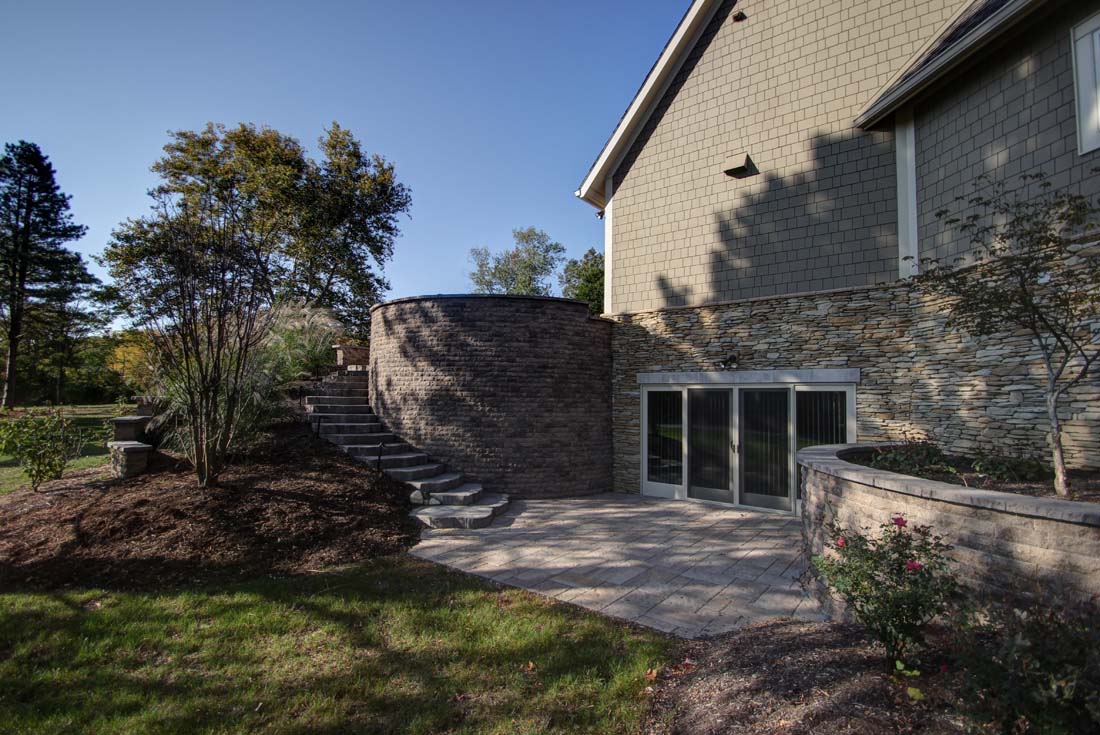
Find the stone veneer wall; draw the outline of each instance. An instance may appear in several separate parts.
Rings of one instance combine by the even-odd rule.
[[[980,341],[947,327],[944,302],[919,294],[904,284],[888,286],[749,300],[707,306],[651,311],[617,316],[612,341],[613,362],[612,409],[615,490],[631,492],[639,491],[640,437],[640,392],[636,375],[643,372],[717,370],[716,363],[734,351],[740,355],[739,369],[860,368],[862,381],[857,387],[857,420],[859,441],[902,440],[909,432],[931,437],[952,452],[989,451],[1046,457],[1048,424],[1042,399],[1043,370],[1037,353],[1023,332]],[[1100,467],[1100,375],[1075,388],[1064,408],[1066,458],[1071,467]]]
[[[843,457],[861,448],[855,445],[810,448],[799,453],[803,482],[802,532],[805,554],[821,554],[827,541],[821,522],[834,515],[843,526],[875,527],[900,514],[911,522],[930,525],[954,547],[949,554],[956,560],[961,580],[967,588],[984,594],[1047,597],[1052,594],[1081,599],[1100,593],[1100,505],[982,490],[919,479],[845,462]]]
[[[611,483],[610,382],[610,321],[589,318],[586,303],[561,299],[501,296],[435,296],[397,300],[371,309],[370,397],[373,409],[394,432],[454,470],[484,484],[489,491],[527,497],[580,495],[608,491]]]

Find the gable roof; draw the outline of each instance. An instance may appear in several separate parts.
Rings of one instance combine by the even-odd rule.
[[[577,191],[575,195],[598,209],[606,207],[605,192],[606,177],[616,169],[632,146],[642,128],[668,89],[687,55],[695,45],[721,5],[723,0],[694,0],[656,61]]]
[[[882,121],[912,100],[918,94],[956,68],[980,49],[1012,28],[1042,4],[1046,0],[971,0],[963,5],[895,74],[863,109],[855,119],[856,126],[866,129]]]

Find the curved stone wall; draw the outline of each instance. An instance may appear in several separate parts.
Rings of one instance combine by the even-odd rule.
[[[589,317],[585,303],[563,299],[503,296],[431,296],[395,300],[371,309],[370,385],[371,405],[394,432],[448,466],[485,485],[486,490],[530,498],[589,494],[611,490],[610,340],[612,323]]]
[[[876,526],[896,515],[930,526],[955,548],[950,552],[958,564],[961,579],[967,587],[982,594],[1041,597],[1053,595],[1084,599],[1100,592],[1100,505],[970,488],[906,476],[847,462],[844,457],[877,445],[867,444],[814,447],[798,452],[803,484],[802,526],[804,550],[809,555],[822,553],[825,540],[821,522],[833,512],[843,526]]]

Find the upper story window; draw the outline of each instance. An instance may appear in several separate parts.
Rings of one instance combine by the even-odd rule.
[[[1100,12],[1075,27],[1072,32],[1075,81],[1075,96],[1077,108],[1078,154],[1082,154],[1100,148]]]

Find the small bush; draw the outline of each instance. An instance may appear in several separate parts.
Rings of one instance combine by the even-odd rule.
[[[905,518],[899,516],[881,525],[877,536],[871,536],[866,529],[844,529],[833,520],[825,526],[829,543],[829,553],[813,558],[814,568],[832,591],[846,602],[851,612],[885,647],[891,663],[901,660],[912,646],[921,642],[924,627],[934,618],[947,611],[949,602],[957,589],[957,580],[946,553],[950,547],[927,526],[909,525]]]
[[[923,476],[931,474],[957,474],[957,470],[950,462],[948,457],[937,445],[925,440],[908,440],[903,443],[888,447],[874,449],[869,463],[872,467],[898,473]]]
[[[972,467],[975,472],[995,482],[1027,482],[1049,480],[1054,477],[1053,468],[1039,460],[1031,458],[1020,458],[997,455],[981,455],[973,460]]]
[[[84,442],[82,435],[72,422],[64,416],[60,409],[39,413],[27,413],[0,423],[0,452],[13,456],[29,480],[33,491],[37,491],[42,482],[60,478],[69,459],[80,455]]]
[[[973,717],[1002,733],[1068,735],[1100,732],[1100,630],[1095,623],[1100,612],[1095,605],[1076,607],[1060,607],[1045,604],[1029,606],[1026,610],[1010,606],[997,606],[984,611],[981,620],[964,619],[957,626],[955,650],[962,668],[966,671],[967,702]]]

